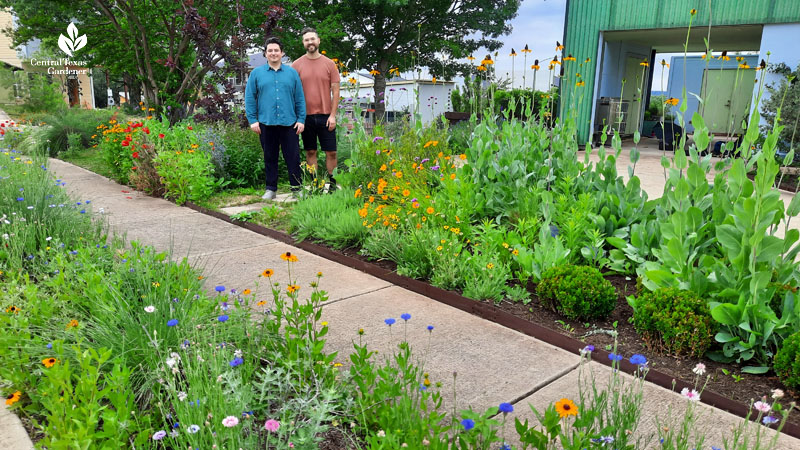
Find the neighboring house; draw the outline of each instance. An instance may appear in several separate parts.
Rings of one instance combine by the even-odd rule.
[[[583,144],[607,122],[613,111],[623,110],[621,133],[632,134],[640,129],[645,109],[654,83],[652,70],[656,53],[683,53],[691,19],[691,33],[688,38],[688,52],[705,52],[710,18],[711,24],[709,45],[716,57],[724,50],[731,55],[736,52],[758,52],[758,61],[768,58],[770,63],[784,62],[794,69],[800,59],[800,48],[796,43],[800,30],[800,0],[676,0],[653,2],[637,0],[567,0],[563,55],[572,54],[576,61],[565,61],[565,81],[561,83],[560,108],[561,116],[567,111],[576,113],[579,144]],[[717,116],[726,116],[727,104],[736,93],[718,95],[700,91],[693,93],[699,96],[707,93],[706,113],[709,109]],[[715,84],[701,82],[706,73],[704,63],[702,71],[692,71],[692,81],[687,72],[687,97],[693,97],[689,84],[709,86]],[[671,66],[670,92],[682,91],[682,86],[676,87],[675,82],[683,83],[683,77]],[[738,67],[733,56],[721,69],[735,71]],[[717,74],[723,84],[730,84],[731,72]],[[685,116],[687,123],[697,108],[697,102],[693,102]],[[576,87],[575,72],[581,72],[583,85]],[[709,74],[720,69],[718,63],[709,66]],[[764,77],[767,82],[777,78],[769,74]],[[694,8],[698,13],[692,18],[690,11]],[[711,130],[720,133],[721,127]]]
[[[26,89],[29,79],[26,75],[35,72],[49,74],[56,80],[60,82],[64,95],[64,100],[71,106],[79,106],[86,109],[93,109],[95,104],[94,100],[93,81],[90,69],[74,65],[46,65],[32,64],[34,52],[39,49],[39,41],[35,40],[13,49],[11,37],[2,30],[15,27],[15,18],[8,10],[0,11],[0,61],[14,70],[17,81],[11,89],[0,88],[0,103],[17,103],[22,102],[25,96],[29,95]],[[66,57],[66,55],[62,55],[57,58]],[[63,24],[65,31],[67,24]]]
[[[414,114],[418,113],[423,124],[428,124],[452,109],[451,102],[451,93],[455,86],[454,81],[409,80],[398,77],[394,77],[386,82],[386,89],[384,99],[386,114],[384,120],[390,122],[405,117],[413,118]],[[341,106],[345,107],[347,112],[353,111],[352,105],[359,104],[366,118],[371,119],[375,109],[374,81],[371,75],[358,73],[342,77],[341,88]]]

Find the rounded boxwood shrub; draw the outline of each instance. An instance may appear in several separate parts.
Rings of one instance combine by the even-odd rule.
[[[602,319],[607,317],[614,309],[617,299],[616,291],[609,281],[605,280],[599,270],[593,267],[585,266],[563,265],[550,268],[542,274],[542,279],[537,287],[537,293],[543,302],[567,318],[573,320]]]
[[[716,322],[712,318],[706,301],[693,292],[674,288],[663,288],[652,292],[645,292],[637,298],[633,319],[634,327],[643,338],[646,346],[654,351],[678,355],[701,357],[712,344],[716,326]]]
[[[793,390],[800,390],[800,332],[796,332],[785,339],[781,347],[776,354],[774,360],[773,367],[780,380],[789,388]]]

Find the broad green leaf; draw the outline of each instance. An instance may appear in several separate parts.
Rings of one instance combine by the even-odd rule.
[[[768,366],[744,366],[741,371],[744,373],[755,374],[763,374],[768,372],[769,368]]]
[[[729,303],[720,303],[711,309],[711,315],[716,321],[724,325],[737,326],[741,321],[741,317],[742,311],[738,305]]]

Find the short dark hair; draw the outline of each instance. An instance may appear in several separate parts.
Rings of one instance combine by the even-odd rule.
[[[274,44],[278,45],[282,53],[283,51],[283,45],[279,38],[275,37],[271,37],[266,40],[264,48],[264,52],[266,53],[267,48],[269,44]]]
[[[301,37],[305,35],[307,33],[313,33],[317,35],[318,38],[319,36],[318,32],[314,28],[310,27],[306,27],[301,30]]]

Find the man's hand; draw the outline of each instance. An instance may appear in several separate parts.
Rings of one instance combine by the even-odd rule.
[[[297,122],[294,126],[294,127],[297,131],[296,132],[297,135],[300,135],[304,130],[304,124],[302,123]]]
[[[256,134],[260,135],[261,133],[260,127],[260,123],[257,122],[250,125],[251,130],[255,132]]]
[[[329,130],[329,131],[333,131],[335,129],[336,125],[336,119],[335,115],[331,115],[328,119],[326,125]]]

